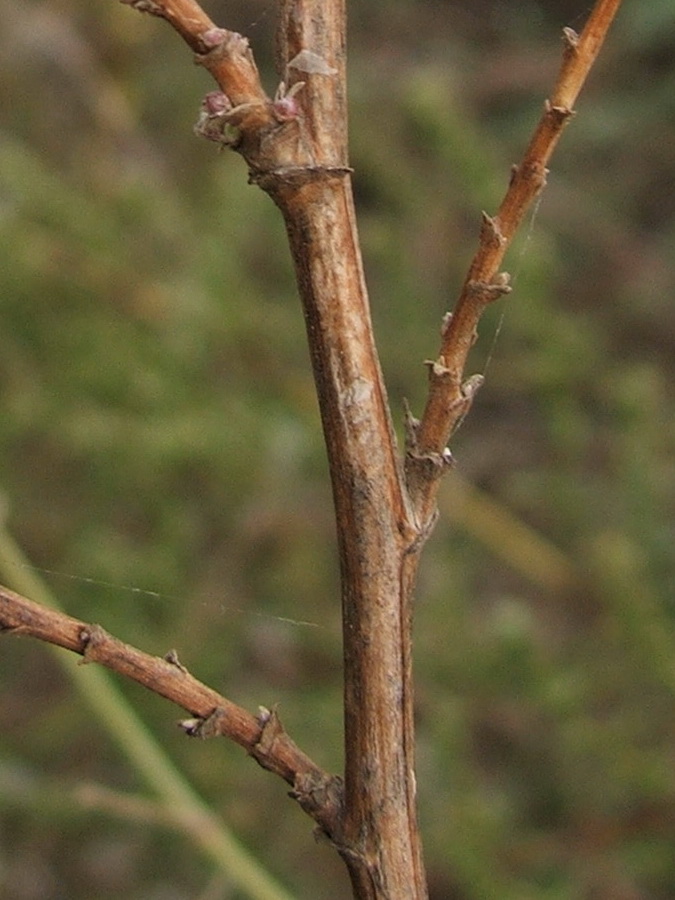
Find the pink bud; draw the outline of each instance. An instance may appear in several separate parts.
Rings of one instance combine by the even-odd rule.
[[[206,94],[202,102],[203,108],[209,116],[218,116],[227,112],[232,108],[232,104],[227,95],[220,91],[212,91]]]
[[[276,119],[281,122],[288,121],[298,118],[300,114],[300,108],[294,96],[288,96],[275,100],[272,105],[273,111]]]
[[[223,43],[228,34],[228,31],[222,28],[215,27],[203,32],[200,36],[201,40],[207,49],[212,49]]]

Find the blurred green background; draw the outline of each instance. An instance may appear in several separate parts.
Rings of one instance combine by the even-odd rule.
[[[67,610],[154,654],[174,647],[193,674],[251,710],[277,702],[291,736],[326,769],[341,769],[340,617],[330,493],[302,323],[279,214],[266,196],[247,184],[244,163],[191,134],[201,97],[212,85],[168,25],[109,0],[0,1],[0,473],[9,527]],[[675,896],[675,444],[673,380],[675,336],[675,17],[670,0],[626,1],[556,155],[544,196],[506,261],[516,289],[485,316],[470,371],[486,371],[486,383],[452,447],[459,465],[443,489],[441,520],[425,554],[416,627],[420,804],[432,900],[668,900]],[[397,423],[405,396],[419,413],[426,392],[423,360],[436,354],[441,316],[451,307],[476,244],[480,210],[494,212],[558,70],[561,26],[582,27],[589,5],[567,1],[354,0],[351,5],[350,138],[362,240],[382,361]],[[0,895],[14,900],[240,898],[182,835],[82,797],[78,786],[92,783],[131,795],[145,790],[44,648],[35,642],[5,638],[0,659]],[[120,687],[194,785],[258,858],[299,898],[348,898],[349,886],[332,851],[312,839],[311,822],[285,797],[285,787],[224,741],[189,742],[174,725],[181,712],[131,684]],[[214,20],[248,35],[270,93],[276,84],[271,51],[275,12],[273,0],[206,3]]]

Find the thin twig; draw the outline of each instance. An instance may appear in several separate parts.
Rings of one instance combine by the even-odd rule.
[[[94,662],[135,681],[186,710],[192,718],[181,723],[187,734],[200,737],[226,736],[241,746],[265,768],[280,776],[293,787],[293,795],[307,812],[314,817],[329,836],[335,831],[341,804],[340,779],[324,772],[299,749],[284,731],[275,712],[263,709],[257,717],[206,686],[192,676],[171,651],[163,658],[152,656],[111,636],[99,626],[89,624],[38,604],[4,587],[0,587],[0,631],[17,635],[27,635],[79,654],[85,663]]]
[[[564,47],[562,65],[553,90],[521,163],[513,168],[509,187],[496,216],[483,215],[479,246],[470,267],[453,313],[444,323],[441,345],[437,359],[429,363],[429,393],[421,422],[415,423],[414,444],[406,459],[406,475],[417,519],[421,526],[433,520],[439,478],[448,466],[443,466],[446,445],[453,432],[470,407],[476,390],[483,379],[463,380],[469,351],[476,339],[478,322],[489,304],[510,291],[508,273],[498,273],[503,258],[529,206],[545,185],[548,163],[565,126],[572,116],[574,104],[622,0],[598,0],[580,37],[571,29],[564,29]]]

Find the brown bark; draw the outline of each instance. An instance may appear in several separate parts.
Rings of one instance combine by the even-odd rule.
[[[375,353],[355,231],[351,193],[345,175],[297,187],[279,183],[272,192],[284,213],[302,295],[326,443],[328,448],[337,521],[342,580],[345,698],[345,814],[342,851],[361,897],[422,897],[426,894],[415,814],[411,691],[406,673],[410,652],[410,631],[404,610],[403,560],[415,537],[407,512],[382,379]],[[308,215],[308,210],[321,210],[321,216]]]
[[[564,46],[562,65],[550,100],[546,101],[543,113],[520,164],[513,167],[510,184],[496,216],[483,215],[479,246],[473,259],[452,316],[444,325],[438,358],[429,364],[429,393],[421,421],[414,426],[414,445],[406,460],[406,475],[416,516],[420,523],[430,523],[435,515],[439,476],[443,473],[442,456],[448,440],[469,409],[475,392],[482,380],[463,380],[469,351],[476,339],[478,322],[489,303],[510,291],[508,273],[498,273],[505,254],[530,205],[545,185],[548,163],[565,126],[574,114],[573,106],[622,0],[598,0],[580,36],[567,27],[563,32]]]
[[[4,587],[0,587],[0,631],[33,637],[79,654],[87,664],[95,662],[142,685],[186,710],[192,718],[180,724],[190,736],[207,738],[223,735],[241,746],[265,768],[283,778],[293,789],[292,794],[329,837],[339,828],[342,802],[342,787],[340,779],[325,772],[300,750],[284,731],[274,710],[261,710],[259,717],[253,715],[194,678],[179,661],[174,650],[162,658],[151,656],[113,637],[98,625],[86,623],[27,599]]]
[[[299,93],[303,114],[299,135],[311,165],[303,170],[268,172],[256,177],[277,203],[284,216],[302,301],[330,468],[336,514],[342,581],[345,699],[345,802],[342,839],[338,847],[348,867],[358,898],[427,896],[415,810],[411,688],[409,680],[410,636],[402,562],[416,535],[409,516],[382,376],[375,348],[357,233],[347,157],[344,56],[344,11],[342,3],[312,0],[292,5],[296,12],[285,17],[287,32],[280,42],[285,66],[307,48],[324,60],[332,75],[301,72],[306,87]]]
[[[265,95],[246,39],[215,26],[193,0],[124,0],[137,8],[168,19],[213,75],[223,93],[206,99],[198,130],[234,148],[247,159],[251,179],[269,193],[284,216],[302,302],[328,455],[335,504],[342,582],[345,697],[345,784],[318,769],[285,735],[274,713],[256,719],[191,678],[177,662],[151,658],[113,639],[100,629],[43,611],[6,591],[0,593],[0,626],[51,640],[136,679],[188,709],[196,719],[185,727],[201,735],[226,734],[294,786],[294,794],[335,844],[348,868],[358,900],[424,900],[427,892],[416,813],[411,650],[412,602],[419,554],[435,520],[438,479],[452,461],[445,444],[469,408],[480,378],[464,380],[464,370],[480,316],[489,303],[509,290],[507,275],[497,273],[506,249],[530,202],[544,185],[547,164],[620,0],[599,0],[581,37],[567,29],[563,66],[553,94],[496,217],[483,216],[480,244],[453,315],[445,324],[439,356],[429,364],[430,393],[421,423],[408,416],[405,476],[396,447],[385,389],[374,343],[355,220],[347,151],[344,0],[282,0],[278,51],[283,84],[273,100]]]

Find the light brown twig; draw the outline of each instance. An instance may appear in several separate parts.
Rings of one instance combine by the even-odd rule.
[[[113,637],[98,625],[91,625],[36,603],[0,585],[0,632],[31,636],[82,655],[84,662],[95,662],[142,685],[186,710],[192,718],[180,724],[187,733],[199,737],[226,736],[241,746],[265,768],[280,776],[293,788],[292,795],[330,838],[337,838],[341,804],[341,779],[324,772],[296,746],[283,729],[275,711],[264,710],[256,717],[195,679],[179,661],[174,650],[162,658],[149,655]]]
[[[445,471],[443,466],[429,464],[442,459],[446,445],[458,423],[466,414],[476,391],[467,390],[471,383],[463,380],[469,352],[476,338],[478,322],[489,303],[510,291],[508,273],[498,273],[503,258],[529,206],[545,185],[548,163],[565,126],[573,114],[573,106],[622,0],[598,0],[580,37],[571,29],[563,29],[564,46],[562,64],[551,98],[547,103],[521,163],[513,168],[509,188],[495,217],[483,214],[479,245],[471,264],[453,313],[444,325],[438,358],[429,366],[429,391],[424,412],[415,430],[415,447],[406,458],[406,473],[409,488],[418,523],[428,523],[434,518],[439,477]]]

